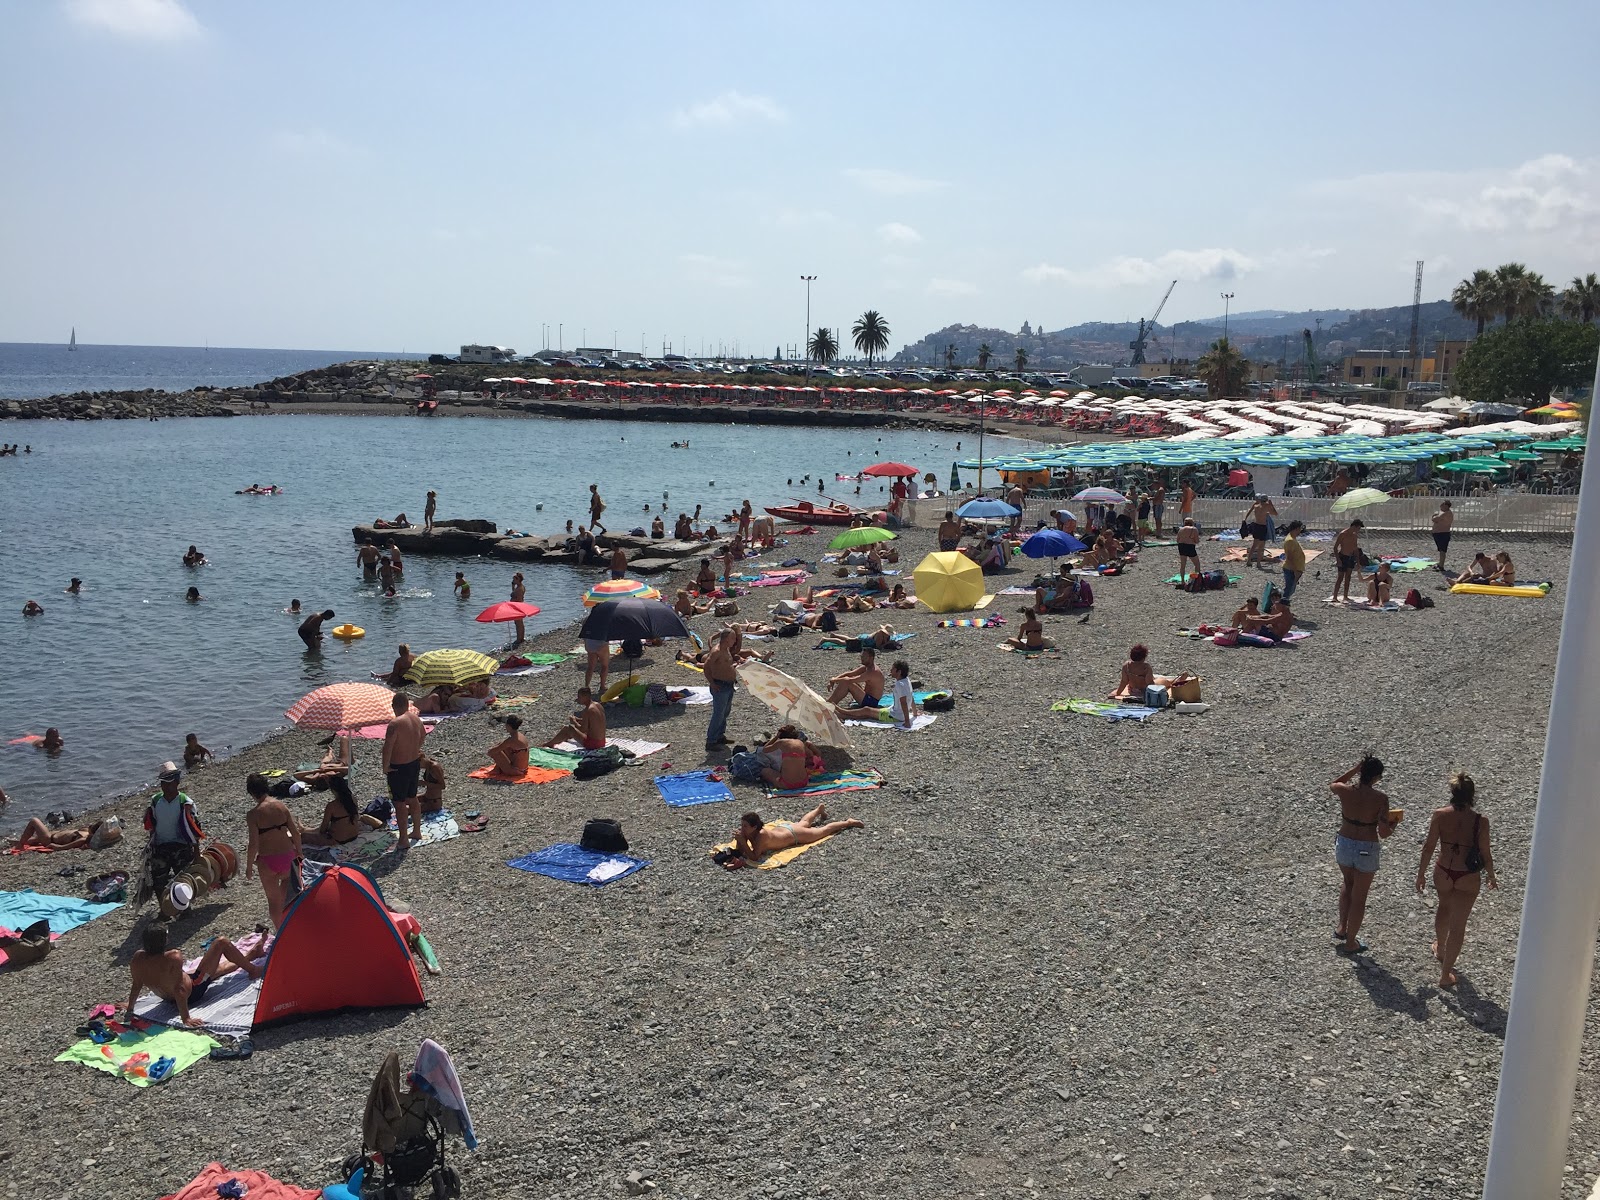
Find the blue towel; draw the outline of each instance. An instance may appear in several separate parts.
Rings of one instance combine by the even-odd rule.
[[[949,693],[938,691],[915,691],[912,698],[916,704],[924,704],[929,697]],[[880,698],[875,706],[869,707],[888,708],[892,705],[892,695],[886,695]]]
[[[720,781],[712,779],[710,771],[697,771],[656,777],[654,781],[663,799],[670,807],[685,807],[734,799],[729,787]]]
[[[16,930],[21,930],[41,919],[48,919],[51,933],[62,934],[120,907],[120,903],[96,903],[72,897],[41,893],[28,889],[21,891],[0,891],[0,925]]]
[[[630,863],[628,869],[607,882],[625,877],[649,865],[648,861],[636,859],[625,855],[590,851],[569,843],[561,843],[508,862],[511,867],[569,882],[599,886],[588,879],[589,872],[600,863],[613,858]]]

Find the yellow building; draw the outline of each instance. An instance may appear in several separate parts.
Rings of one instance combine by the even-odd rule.
[[[1417,375],[1413,378],[1411,357],[1407,351],[1363,350],[1343,356],[1340,367],[1341,377],[1345,382],[1356,384],[1381,385],[1385,379],[1396,379],[1402,387],[1412,382],[1429,381],[1433,379],[1436,360],[1432,356],[1420,358],[1417,363]]]

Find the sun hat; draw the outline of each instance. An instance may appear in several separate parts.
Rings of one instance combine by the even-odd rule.
[[[177,782],[181,777],[181,771],[173,761],[169,760],[160,765],[157,779],[161,782]]]
[[[194,888],[188,883],[180,880],[172,884],[169,895],[172,906],[177,912],[186,912],[194,898]]]

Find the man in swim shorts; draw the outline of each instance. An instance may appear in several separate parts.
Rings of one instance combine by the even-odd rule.
[[[544,745],[549,748],[568,740],[577,742],[586,750],[597,750],[606,745],[606,721],[603,707],[594,701],[591,690],[587,686],[579,689],[576,695],[578,710]]]
[[[875,649],[868,648],[860,651],[860,663],[858,667],[829,678],[830,689],[828,703],[838,706],[848,697],[855,707],[876,707],[884,692],[885,681],[882,671],[875,666]]]
[[[364,541],[356,554],[357,562],[361,567],[364,575],[375,575],[381,555],[379,550],[368,541]]]
[[[1198,544],[1200,532],[1192,517],[1185,516],[1175,538],[1180,562],[1179,575],[1186,579],[1192,575],[1199,575]]]
[[[1445,568],[1445,562],[1450,542],[1454,516],[1451,501],[1447,499],[1441,502],[1439,510],[1432,516],[1432,535],[1438,554],[1438,567],[1443,572]]]
[[[334,618],[335,614],[334,610],[325,610],[307,617],[298,627],[298,634],[308,649],[316,649],[323,639],[322,626],[324,622]]]
[[[1352,519],[1350,525],[1339,533],[1334,540],[1333,549],[1336,559],[1337,571],[1333,594],[1334,601],[1341,599],[1341,586],[1343,591],[1342,600],[1349,601],[1349,589],[1359,564],[1359,535],[1364,523],[1359,519]]]
[[[419,716],[412,711],[410,697],[403,691],[394,694],[392,705],[395,716],[388,722],[381,757],[381,766],[386,778],[399,832],[398,849],[406,850],[412,838],[420,842],[422,835],[421,806],[417,798],[423,738],[426,732]],[[412,830],[409,839],[407,828],[408,814]]]
[[[150,923],[142,932],[142,948],[134,953],[130,961],[131,986],[124,1017],[131,1017],[140,995],[147,989],[176,1005],[183,1024],[198,1028],[204,1023],[190,1014],[189,1004],[200,1002],[213,980],[232,971],[243,971],[252,979],[260,979],[263,970],[247,960],[230,939],[218,936],[210,944],[193,972],[185,972],[182,952],[168,948],[168,931],[166,924]],[[221,965],[225,957],[229,965]]]
[[[962,524],[955,517],[953,511],[947,511],[937,530],[938,545],[941,552],[952,552],[958,549],[962,533]]]

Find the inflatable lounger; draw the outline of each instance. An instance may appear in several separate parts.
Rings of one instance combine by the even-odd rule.
[[[1474,594],[1521,597],[1544,598],[1550,590],[1550,584],[1508,586],[1464,583],[1453,585],[1450,590],[1452,594]]]

